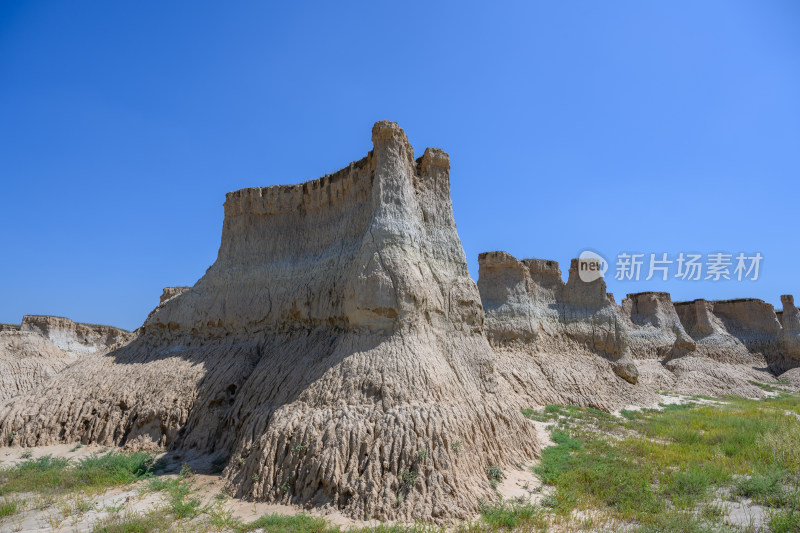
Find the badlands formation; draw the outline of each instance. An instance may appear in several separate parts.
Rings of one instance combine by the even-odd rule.
[[[91,355],[103,355],[127,343],[133,337],[130,332],[110,326],[76,323],[67,318],[51,316],[25,315],[20,325],[0,324],[0,401],[26,392],[49,380],[55,374],[82,356]]]
[[[565,284],[557,262],[537,259],[518,260],[503,251],[481,254],[478,286],[470,278],[451,209],[448,154],[430,147],[417,160],[402,129],[384,120],[372,128],[373,151],[332,175],[298,185],[249,188],[227,194],[219,258],[193,287],[166,288],[158,306],[133,335],[93,329],[112,351],[84,349],[91,335],[76,323],[71,334],[45,320],[0,333],[0,364],[18,364],[7,373],[22,376],[0,385],[0,444],[28,446],[78,442],[141,448],[170,448],[189,456],[208,456],[228,461],[223,475],[232,493],[250,499],[334,506],[356,518],[445,520],[473,516],[480,498],[494,496],[485,471],[491,464],[513,469],[537,456],[542,445],[532,424],[519,409],[556,402],[608,409],[657,403],[657,390],[710,394],[736,393],[759,398],[765,391],[751,383],[786,379],[800,389],[800,313],[787,295],[780,316],[761,300],[671,302],[668,293],[632,293],[617,306],[602,280],[581,282],[574,259]],[[18,366],[25,359],[59,360],[73,358],[44,372]]]

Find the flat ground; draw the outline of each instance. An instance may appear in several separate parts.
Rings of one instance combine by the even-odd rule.
[[[0,448],[0,531],[90,531],[107,532],[188,531],[242,531],[299,532],[374,531],[378,532],[491,531],[786,532],[800,532],[800,394],[783,393],[780,386],[770,385],[771,398],[758,401],[734,397],[708,398],[665,395],[659,409],[625,410],[613,414],[570,406],[546,406],[523,410],[550,443],[538,462],[505,471],[487,464],[487,476],[497,488],[497,499],[485,503],[479,516],[470,523],[447,526],[355,522],[328,508],[303,512],[299,507],[247,502],[226,496],[219,472],[225,465],[210,458],[189,459],[167,454],[128,453],[117,449],[67,445],[28,449]]]

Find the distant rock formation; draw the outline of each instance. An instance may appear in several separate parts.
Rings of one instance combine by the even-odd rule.
[[[25,315],[20,325],[0,324],[0,400],[7,399],[29,391],[44,383],[57,373],[82,356],[106,353],[121,346],[132,338],[132,333],[110,326],[76,323],[67,318],[51,316]]]
[[[669,294],[662,292],[644,292],[640,293],[628,294],[621,304],[622,312],[636,327],[630,329],[631,345],[631,351],[635,359],[670,359],[691,353],[696,349],[696,343],[685,330],[675,310]]]
[[[588,350],[609,360],[614,371],[625,380],[636,384],[637,372],[630,355],[628,327],[618,314],[616,305],[609,300],[603,278],[587,283],[580,280],[577,271],[577,259],[572,260],[566,285],[562,279],[558,263],[554,261],[534,259],[518,260],[506,252],[490,252],[479,255],[479,276],[478,285],[486,315],[486,326],[488,339],[494,346],[517,343],[534,343],[541,351],[562,352]]]
[[[378,122],[373,129],[373,151],[335,174],[299,185],[246,189],[227,194],[219,258],[190,290],[164,301],[139,330],[139,338],[106,357],[84,359],[60,372],[43,390],[0,408],[0,440],[28,446],[61,441],[127,445],[133,447],[168,446],[231,458],[224,474],[235,494],[261,500],[332,504],[357,517],[432,519],[474,516],[480,498],[494,494],[485,474],[487,465],[516,465],[534,456],[539,448],[534,426],[501,393],[505,385],[495,370],[496,360],[483,332],[484,316],[477,288],[470,278],[452,214],[449,192],[449,158],[442,150],[428,149],[417,161],[403,131],[394,123]]]
[[[22,318],[21,331],[35,332],[46,338],[61,350],[78,355],[84,355],[100,353],[106,353],[130,341],[132,337],[131,332],[112,326],[82,323],[77,323],[68,318],[42,315],[27,315]]]
[[[777,358],[781,349],[780,342],[782,328],[772,306],[758,299],[745,299],[718,301],[708,301],[700,299],[689,302],[675,302],[675,309],[680,320],[685,329],[696,343],[696,355],[709,358],[720,362],[742,364],[759,364],[764,367]]]
[[[630,356],[627,324],[618,313],[617,306],[608,299],[602,278],[586,284],[578,278],[574,260],[568,282],[564,283],[557,261],[536,259],[518,260],[506,252],[490,252],[479,255],[479,289],[486,316],[486,333],[498,359],[498,369],[515,396],[522,398],[525,405],[566,404],[587,406],[608,410],[614,410],[628,405],[653,403],[657,400],[653,392],[634,385],[638,373]]]
[[[190,290],[192,287],[184,286],[177,286],[173,287],[165,287],[160,298],[160,304],[163,304],[169,300],[173,298]]]

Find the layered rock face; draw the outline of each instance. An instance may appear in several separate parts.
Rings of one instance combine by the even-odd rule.
[[[105,357],[81,360],[56,376],[47,388],[0,409],[0,440],[31,446],[63,440],[134,446],[166,446],[231,458],[224,474],[236,494],[259,499],[335,505],[357,517],[440,519],[473,515],[480,497],[493,494],[485,473],[485,466],[519,464],[539,450],[533,426],[498,393],[506,386],[495,370],[496,360],[483,332],[484,316],[477,288],[470,278],[449,203],[449,157],[439,149],[428,149],[417,161],[402,129],[390,122],[378,122],[373,129],[373,149],[367,157],[334,174],[301,185],[246,189],[227,194],[219,257],[192,289],[168,298],[149,317],[133,342]]]
[[[96,354],[100,355],[121,346],[132,338],[132,333],[110,326],[76,323],[69,319],[62,317],[35,315],[25,315],[20,325],[0,324],[0,400],[10,398],[31,390],[39,386],[80,357]]]
[[[748,364],[760,363],[763,367],[776,358],[781,350],[780,342],[782,329],[772,306],[758,299],[744,299],[720,301],[706,301],[701,299],[689,302],[679,302],[675,304],[675,309],[685,329],[695,341],[697,355],[725,363]]]
[[[616,373],[631,383],[635,383],[637,373],[630,356],[628,327],[617,313],[616,306],[608,299],[605,282],[601,278],[591,282],[583,282],[578,275],[576,258],[572,260],[567,283],[563,282],[557,262],[537,259],[518,260],[506,252],[492,252],[479,255],[479,278],[478,285],[486,314],[487,335],[494,346],[517,342],[534,343],[543,350],[564,351],[587,349],[610,360]]]
[[[635,359],[663,359],[667,360],[689,354],[696,349],[695,341],[691,338],[684,328],[675,310],[669,294],[661,292],[645,292],[630,294],[623,300],[621,306],[623,314],[637,327],[630,328],[631,351]]]
[[[78,355],[106,353],[130,341],[133,336],[131,332],[111,326],[81,323],[77,323],[68,318],[52,316],[36,315],[27,315],[22,318],[21,331],[35,332],[46,338],[61,350]]]
[[[780,319],[781,328],[781,348],[778,355],[773,358],[773,363],[776,368],[780,370],[787,371],[800,367],[800,312],[794,304],[794,299],[792,295],[781,295],[781,299],[783,308]]]
[[[572,262],[567,283],[563,281],[558,263],[550,260],[532,259],[518,260],[506,252],[490,252],[479,255],[479,288],[486,316],[486,333],[498,357],[498,365],[505,380],[517,396],[524,398],[528,406],[552,403],[581,405],[610,410],[636,403],[646,403],[656,400],[652,392],[634,386],[638,373],[630,356],[628,324],[618,313],[617,306],[608,299],[602,278],[589,283],[581,281],[577,273],[577,262]]]

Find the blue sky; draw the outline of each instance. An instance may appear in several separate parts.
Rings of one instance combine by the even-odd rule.
[[[192,285],[214,261],[219,246],[225,193],[243,187],[302,182],[336,170],[369,151],[371,125],[382,118],[399,122],[420,155],[426,146],[440,146],[450,153],[454,212],[473,278],[477,278],[477,254],[503,249],[517,256],[557,259],[565,271],[569,260],[588,247],[612,258],[619,252],[760,252],[763,256],[759,281],[607,281],[613,293],[668,290],[675,299],[757,297],[777,305],[782,292],[799,296],[797,231],[800,220],[800,3],[792,1],[591,1],[502,3],[332,2],[315,4],[252,2],[169,2],[7,1],[0,3],[0,219],[0,322],[18,323],[23,314],[54,314],[135,329],[156,304],[163,285]]]

